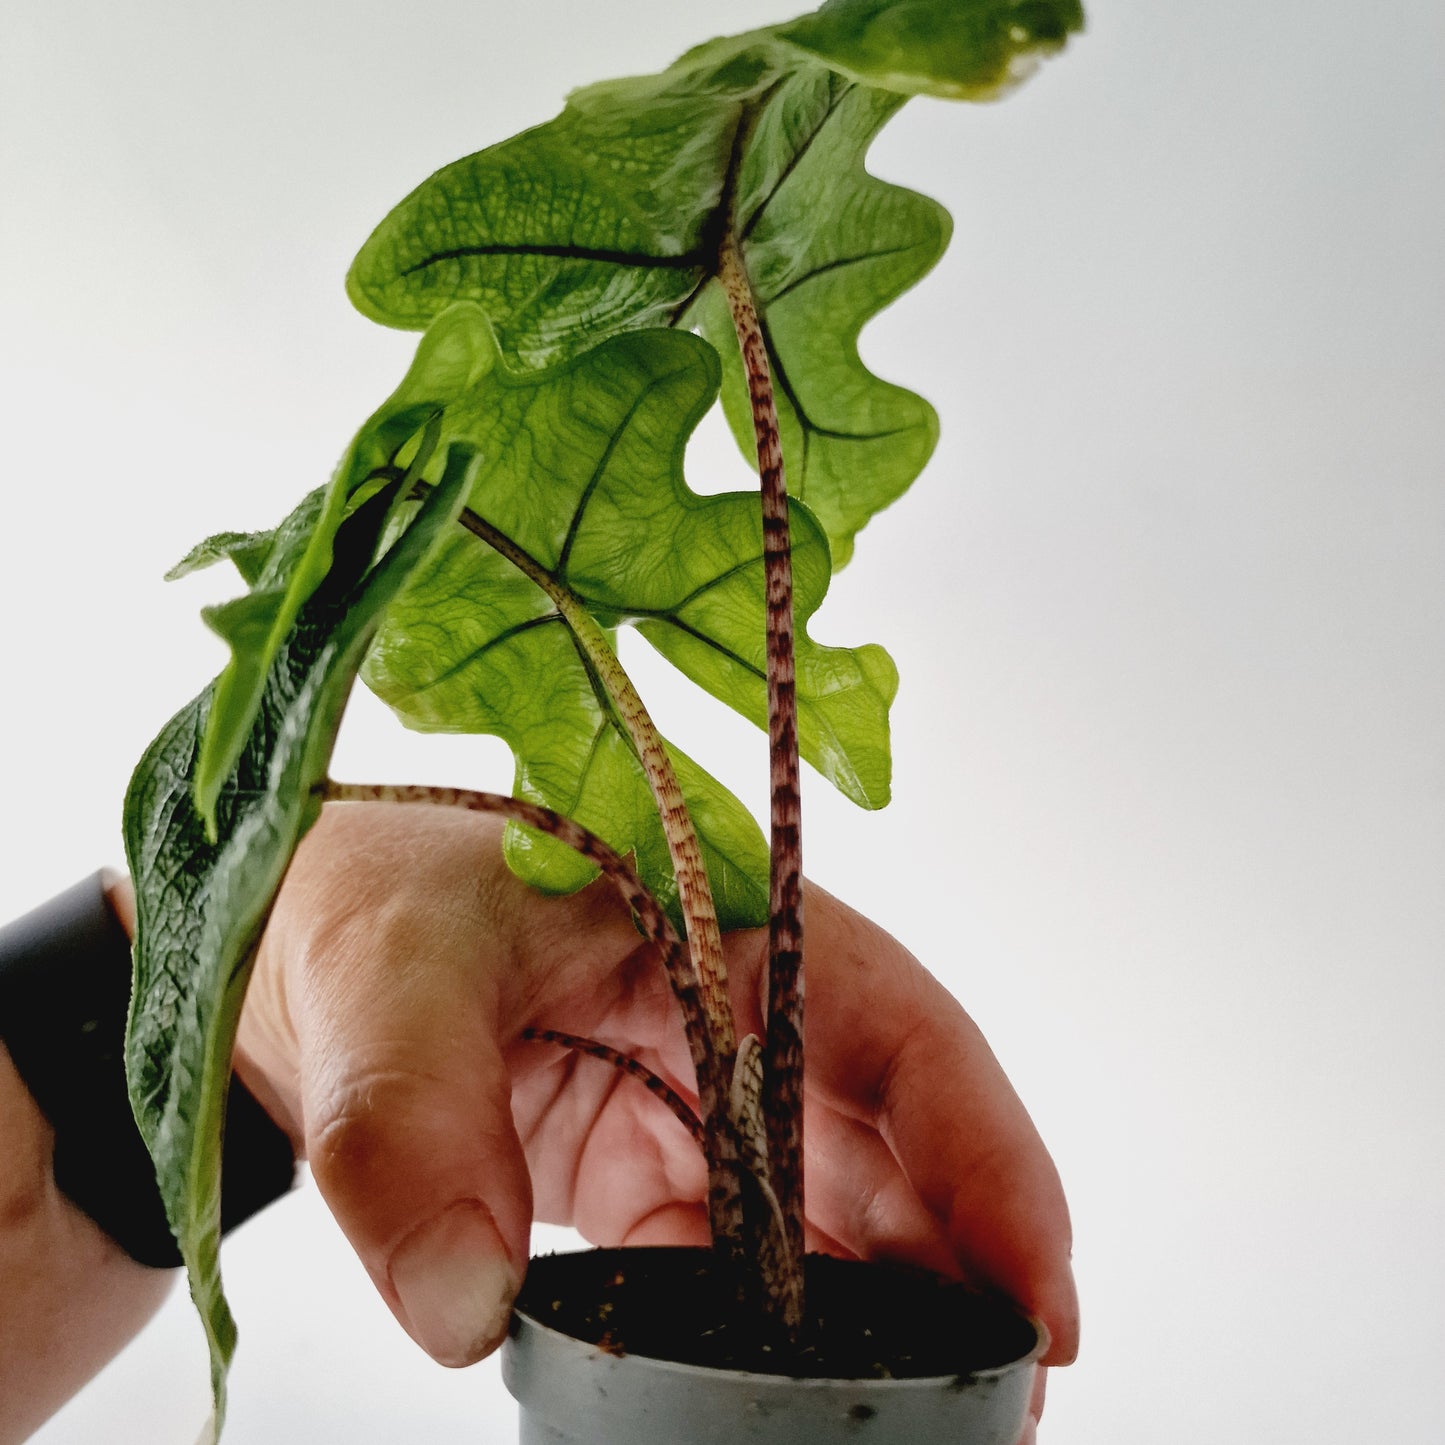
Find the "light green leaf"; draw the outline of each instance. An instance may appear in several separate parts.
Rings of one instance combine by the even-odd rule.
[[[1062,47],[1070,34],[1084,28],[1081,0],[828,0],[817,12],[776,28],[774,33],[856,80],[905,94],[928,94],[954,100],[988,100],[998,97],[1027,77],[1044,57]]]
[[[633,854],[639,874],[678,923],[677,887],[657,810],[626,733],[606,700],[601,683],[575,646],[569,628],[543,592],[480,540],[463,536],[444,543],[435,565],[389,618],[364,669],[364,680],[396,710],[406,725],[425,731],[490,733],[503,738],[516,756],[514,795],[554,808],[603,838],[620,852]],[[669,748],[700,841],[720,923],[725,928],[760,925],[767,917],[767,848],[755,821],[726,789],[678,750]],[[505,848],[508,863],[523,880],[547,892],[572,892],[596,876],[584,858],[553,840],[509,824]]]
[[[857,340],[866,320],[916,282],[945,251],[952,226],[946,211],[929,200],[868,175],[862,163],[875,133],[904,102],[898,95],[857,85],[822,67],[808,67],[781,86],[758,121],[757,144],[750,148],[737,180],[741,246],[768,352],[790,495],[806,502],[828,532],[836,567],[850,559],[857,531],[912,484],[933,452],[939,431],[934,408],[920,396],[876,377],[860,360]],[[724,408],[738,444],[747,454],[755,444],[751,404],[728,306],[719,285],[702,291],[687,315],[724,357]]]
[[[484,458],[468,506],[530,558],[533,567],[608,627],[628,620],[696,682],[762,726],[766,716],[762,532],[755,494],[698,495],[685,484],[681,467],[687,437],[716,394],[719,367],[712,348],[685,333],[656,331],[624,335],[542,373],[491,368],[469,398],[447,408],[442,436],[463,440]],[[660,824],[629,742],[557,606],[540,586],[477,538],[464,534],[444,542],[379,636],[364,679],[415,728],[493,733],[506,739],[517,759],[516,792],[577,819],[622,852],[636,851],[641,877],[667,902],[674,888]],[[860,805],[879,807],[888,797],[887,710],[897,685],[893,665],[881,648],[825,648],[806,629],[829,584],[827,539],[804,507],[793,507],[795,632],[802,755]],[[755,824],[719,785],[681,758],[682,780],[708,861],[724,926],[759,922],[766,914],[767,854]],[[547,840],[522,841],[514,834],[509,857],[529,881],[551,889],[576,887],[590,876],[581,860]]]
[[[194,785],[197,805],[209,828],[215,828],[215,804],[225,780],[240,756],[257,712],[269,669],[304,604],[331,567],[333,539],[349,507],[359,501],[358,491],[381,468],[396,462],[452,397],[466,391],[476,380],[479,366],[489,365],[495,354],[475,316],[461,308],[423,337],[412,366],[396,391],[361,429],[326,488],[310,496],[307,511],[287,518],[259,570],[246,579],[252,588],[245,597],[203,611],[206,621],[232,648],[232,658],[218,680],[195,770]],[[208,544],[204,543],[191,555],[206,558]]]
[[[302,605],[265,676],[260,707],[239,759],[216,793],[213,838],[193,801],[191,779],[215,696],[214,684],[170,721],[137,767],[127,795],[124,828],[137,909],[133,991],[126,1045],[126,1069],[133,1110],[154,1161],[166,1211],[182,1253],[210,1349],[217,1432],[224,1416],[226,1375],[237,1336],[222,1290],[219,1263],[221,1141],[235,1029],[258,937],[295,848],[319,811],[313,789],[324,777],[341,714],[359,663],[382,616],[442,531],[452,525],[469,483],[470,456],[460,447],[449,456],[445,478],[383,557],[371,561],[399,487],[372,496],[343,522],[330,540],[335,553],[325,575]],[[305,550],[307,533],[291,519],[279,531],[294,551]],[[315,519],[315,498],[309,498],[298,516]]]
[[[789,490],[808,503],[827,529],[837,566],[850,555],[856,531],[916,478],[936,440],[936,419],[927,402],[870,374],[857,355],[861,325],[930,269],[946,247],[950,221],[938,205],[869,176],[862,165],[871,138],[908,95],[922,89],[971,96],[989,89],[1020,58],[1052,45],[1078,21],[1078,0],[875,1],[827,7],[815,17],[698,47],[660,75],[603,83],[575,92],[557,119],[441,169],[397,206],[360,250],[347,281],[353,302],[370,317],[399,327],[422,327],[454,300],[470,299],[485,307],[508,361],[528,368],[550,366],[624,330],[664,325],[702,325],[730,372],[724,401],[745,454],[753,445],[737,353],[716,278],[723,235],[737,235],[757,295],[781,402]]]
[[[251,585],[261,573],[275,536],[273,530],[247,533],[228,531],[210,536],[197,544],[165,574],[166,580],[176,580],[225,560],[231,560],[246,583]]]

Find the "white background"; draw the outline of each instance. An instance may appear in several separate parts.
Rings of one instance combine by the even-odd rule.
[[[1445,13],[1429,0],[1237,0],[1131,7],[1095,0],[1089,33],[1017,96],[994,108],[912,103],[874,150],[874,169],[938,196],[957,217],[956,242],[938,271],[867,333],[869,362],[939,405],[945,440],[913,495],[870,527],[814,631],[827,642],[883,641],[900,662],[895,806],[857,814],[813,779],[807,849],[812,874],[887,924],[948,981],[992,1039],[1061,1164],[1075,1214],[1086,1330],[1080,1363],[1054,1380],[1043,1438],[1055,1445],[1426,1440],[1439,1430],[1445,1309],[1442,986],[1445,351]],[[571,84],[659,67],[695,40],[783,17],[785,0],[738,0],[725,10],[647,0],[381,3],[9,0],[0,19],[0,415],[5,419],[0,597],[6,807],[0,917],[18,913],[119,852],[119,801],[133,758],[222,660],[194,612],[234,589],[221,571],[166,588],[159,575],[203,533],[270,525],[330,470],[352,429],[398,379],[414,342],[351,313],[340,280],[369,228],[430,169],[551,115]],[[228,1245],[228,1277],[242,1329],[230,1442],[505,1441],[515,1429],[492,1364],[454,1375],[429,1364],[395,1326],[308,1190]],[[45,1445],[190,1441],[205,1411],[200,1335],[180,1294],[136,1345],[37,1438]],[[505,784],[499,744],[408,739],[372,703],[349,718],[337,775]],[[629,653],[667,731],[758,800],[761,736],[692,705],[637,648]],[[699,486],[742,485],[737,458],[711,425],[691,458]]]

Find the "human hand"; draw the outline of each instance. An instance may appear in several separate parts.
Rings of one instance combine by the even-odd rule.
[[[605,1064],[522,1038],[529,1027],[587,1035],[625,1050],[694,1099],[681,1018],[656,957],[605,879],[571,898],[544,898],[517,881],[502,863],[500,819],[425,805],[329,805],[296,856],[262,943],[238,1038],[236,1070],[308,1158],[322,1194],[393,1313],[418,1343],[444,1365],[468,1365],[500,1344],[527,1257],[531,1219],[571,1224],[595,1244],[702,1244],[708,1240],[703,1159],[684,1127],[644,1089]],[[808,1045],[805,1116],[809,1248],[906,1261],[999,1287],[1045,1323],[1052,1338],[1045,1365],[1071,1361],[1079,1338],[1066,1205],[1052,1162],[982,1036],[948,993],[891,937],[816,887],[807,894]],[[739,1031],[762,1032],[766,933],[753,930],[727,938],[730,985]],[[1041,1371],[1023,1444],[1031,1442],[1044,1390]]]

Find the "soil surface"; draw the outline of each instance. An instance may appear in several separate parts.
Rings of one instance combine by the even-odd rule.
[[[770,1341],[755,1315],[741,1310],[716,1257],[708,1250],[637,1248],[540,1256],[532,1261],[516,1307],[539,1323],[605,1349],[684,1363],[797,1377],[874,1379],[967,1376],[1020,1359],[1035,1346],[1035,1329],[1009,1303],[917,1270],[810,1255],[805,1262],[807,1316],[797,1348]]]

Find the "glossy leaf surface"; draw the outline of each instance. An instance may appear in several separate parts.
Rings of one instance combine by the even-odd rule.
[[[719,368],[711,347],[686,333],[650,331],[622,336],[545,372],[511,373],[501,363],[443,418],[443,438],[464,441],[483,457],[468,507],[530,558],[532,566],[607,627],[628,620],[690,677],[761,726],[766,716],[761,522],[752,492],[701,497],[686,487],[681,466],[687,436],[716,394]],[[444,542],[379,636],[364,677],[414,728],[497,733],[518,759],[515,792],[571,816],[622,852],[635,851],[643,881],[670,903],[673,887],[661,828],[629,742],[558,606],[545,590],[477,538],[463,533]],[[854,801],[875,808],[888,797],[887,711],[897,674],[882,648],[825,648],[808,637],[807,622],[827,591],[830,568],[826,539],[806,508],[793,508],[797,668],[802,753]],[[738,803],[697,767],[677,754],[681,780],[702,840],[723,926],[760,922],[766,913],[767,854],[757,827]],[[591,875],[570,850],[514,833],[509,856],[524,878],[549,889],[573,888]]]
[[[224,1413],[226,1376],[236,1332],[223,1296],[219,1268],[221,1139],[235,1030],[256,944],[295,847],[320,810],[312,789],[324,779],[336,730],[359,663],[383,614],[444,529],[452,526],[468,482],[468,459],[460,449],[449,459],[447,477],[379,562],[371,562],[397,490],[379,492],[347,518],[333,535],[334,558],[325,576],[304,602],[265,675],[260,707],[239,759],[216,794],[214,839],[193,802],[191,779],[215,696],[214,684],[172,719],[141,760],[126,798],[126,850],[136,892],[135,980],[126,1044],[127,1081],[137,1121],[155,1162],[166,1211],[186,1263],[193,1296],[209,1337],[217,1430]],[[302,523],[319,511],[314,495],[279,529],[293,566],[303,565],[309,535]],[[287,559],[272,555],[272,575],[284,579]]]
[[[834,71],[809,66],[780,87],[758,120],[758,144],[750,149],[737,178],[740,244],[768,352],[790,495],[807,503],[828,532],[836,566],[849,560],[857,531],[912,484],[933,452],[939,434],[936,412],[921,396],[876,377],[860,360],[857,339],[866,321],[930,270],[947,246],[951,225],[947,212],[929,200],[866,174],[862,160],[877,130],[904,102],[896,95],[847,82]],[[738,445],[749,456],[754,444],[752,411],[728,307],[720,286],[705,287],[686,316],[724,357],[724,407]]]
[[[720,241],[727,230],[741,237],[786,409],[784,448],[791,493],[809,504],[827,529],[837,564],[848,558],[857,529],[915,478],[934,446],[937,420],[927,402],[872,375],[858,357],[856,339],[864,322],[930,269],[948,243],[949,219],[937,204],[867,176],[862,161],[873,135],[909,94],[922,90],[969,96],[992,90],[1078,23],[1078,0],[874,0],[831,5],[814,18],[701,46],[659,75],[602,83],[574,93],[557,119],[441,169],[398,205],[362,247],[347,283],[360,310],[390,326],[423,327],[454,300],[473,299],[488,312],[509,362],[539,368],[573,356],[620,330],[701,322],[730,369],[727,408],[745,451],[751,456],[752,430],[741,404],[741,368],[715,293]]]

